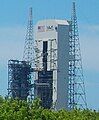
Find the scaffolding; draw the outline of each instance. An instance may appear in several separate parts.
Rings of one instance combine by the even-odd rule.
[[[43,71],[39,71],[38,74],[38,80],[35,80],[34,87],[34,95],[35,97],[39,97],[40,98],[42,102],[41,103],[42,107],[49,109],[52,107],[52,103],[53,99],[52,100],[53,90],[53,71],[45,71],[47,72]]]
[[[29,97],[31,90],[32,85],[31,82],[31,66],[28,62],[24,61],[13,60],[9,60],[8,63],[8,96],[13,98],[15,98],[13,99],[18,98],[22,100],[27,100],[28,96]]]
[[[56,48],[57,44],[56,39],[48,39],[47,42],[48,48],[49,48],[51,49],[46,49],[46,50],[45,52],[43,48],[42,52],[39,47],[42,43],[43,42],[44,44],[44,41],[42,40],[35,40],[35,48],[34,46],[35,54],[35,60],[34,58],[35,64],[35,70],[36,68],[34,83],[34,96],[35,98],[38,97],[40,98],[42,102],[42,106],[45,108],[55,108],[56,100],[55,98],[53,102],[53,97],[57,97],[53,95],[56,95],[56,77],[54,77],[57,72],[57,46]],[[44,49],[44,46],[43,47]]]

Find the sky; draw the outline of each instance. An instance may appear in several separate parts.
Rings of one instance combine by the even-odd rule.
[[[39,20],[46,19],[65,19],[70,20],[71,16],[72,0],[0,0],[0,94],[4,96],[7,94],[8,82],[8,74],[7,76],[8,70],[7,66],[9,58],[10,59],[15,59],[22,60],[25,38],[26,31],[28,18],[28,12],[30,7],[34,8],[33,9],[33,20],[34,26]],[[84,77],[85,82],[86,92],[88,107],[90,109],[94,109],[99,110],[99,92],[98,94],[99,88],[99,38],[99,1],[97,0],[77,0],[76,2],[78,22],[79,28],[79,32],[81,49],[83,65]]]

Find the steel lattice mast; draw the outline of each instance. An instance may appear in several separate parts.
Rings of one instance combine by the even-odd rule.
[[[30,8],[29,14],[29,18],[28,23],[26,37],[25,44],[23,56],[23,60],[26,61],[30,62],[30,64],[33,59],[33,21],[32,12],[32,8]]]
[[[30,98],[28,99],[32,100],[33,98],[33,78],[34,74],[32,74],[33,71],[32,70],[34,68],[32,68],[34,64],[33,65],[34,51],[34,46],[33,31],[33,21],[32,8],[30,8],[29,11],[29,16],[27,30],[25,42],[24,50],[23,57],[23,61],[24,61],[28,62],[31,66],[31,70],[30,69],[31,73],[31,80],[30,79],[31,83],[31,88],[29,92]]]
[[[78,29],[77,18],[76,13],[75,2],[73,2],[73,7],[71,20],[70,25],[71,23],[70,28],[70,55],[69,70],[69,107],[68,105],[69,109],[81,108],[82,109],[87,107],[86,100],[85,88],[84,83],[83,71],[82,66],[81,54],[80,49],[79,36]]]

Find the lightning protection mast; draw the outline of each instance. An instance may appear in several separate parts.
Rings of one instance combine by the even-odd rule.
[[[33,18],[32,11],[32,7],[30,7],[29,12],[29,16],[27,30],[25,42],[24,50],[23,57],[23,61],[25,61],[31,66],[30,73],[31,78],[30,81],[31,84],[29,94],[30,95],[29,98],[31,101],[33,98],[33,82],[34,74],[33,69],[34,61],[33,63],[34,53],[34,46],[33,31]]]
[[[33,21],[32,12],[32,8],[30,8],[29,14],[29,18],[28,23],[27,30],[25,43],[23,57],[23,61],[26,61],[32,64],[33,56]]]
[[[78,29],[77,18],[76,13],[75,2],[73,2],[73,4],[72,15],[70,25],[71,23],[70,28],[70,50],[69,55],[70,53],[69,69],[69,107],[68,105],[69,109],[81,108],[82,109],[87,108],[86,97],[85,90],[84,79],[83,75],[82,62],[80,49],[79,36]]]

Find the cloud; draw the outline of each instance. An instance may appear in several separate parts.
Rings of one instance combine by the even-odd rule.
[[[1,28],[0,29],[0,59],[4,61],[4,60],[11,59],[16,59],[20,58],[18,59],[22,58],[23,48],[24,48],[25,34],[26,33],[24,27],[20,27],[20,26],[18,27],[14,26],[16,27]]]
[[[91,26],[87,25],[85,25],[81,26],[80,38],[81,48],[81,50],[83,59],[83,63],[84,69],[96,71],[99,71],[99,25],[89,25]]]

